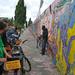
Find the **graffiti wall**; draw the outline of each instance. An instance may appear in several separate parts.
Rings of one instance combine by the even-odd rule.
[[[44,24],[48,28],[49,34],[49,42],[50,40],[52,50],[54,54],[53,60],[53,64],[55,64],[57,66],[61,73],[61,75],[68,75],[66,74],[71,75],[75,75],[75,0],[55,0],[55,2],[47,8],[41,17],[40,27]]]
[[[55,60],[57,66],[61,72],[62,75],[65,75],[67,73],[70,75],[75,75],[75,65],[74,67],[75,63],[75,47],[74,49],[75,45],[74,47],[75,43],[75,13],[74,15],[75,11],[75,1],[70,2],[65,0],[65,3],[64,0],[60,1],[60,4],[57,5],[64,4],[60,6],[56,9],[56,10],[54,14],[53,14],[55,19],[54,20],[54,26],[51,28],[53,29],[52,33],[54,33],[53,38],[54,36],[56,41],[55,40],[54,45],[56,43],[56,48],[53,48],[56,53],[56,56],[55,54],[56,58],[56,62]]]

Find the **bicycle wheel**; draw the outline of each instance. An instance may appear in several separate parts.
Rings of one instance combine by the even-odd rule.
[[[23,56],[22,63],[23,73],[24,71],[27,72],[31,71],[31,64],[29,60],[26,56]]]

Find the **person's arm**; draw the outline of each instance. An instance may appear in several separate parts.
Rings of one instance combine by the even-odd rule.
[[[8,54],[6,50],[4,50],[5,55],[10,58],[12,58],[12,56]]]
[[[0,58],[0,62],[6,62],[8,60],[5,58]]]
[[[12,34],[12,37],[17,38],[20,36],[17,34]]]
[[[4,52],[7,57],[11,58],[12,56],[7,53],[5,49],[4,48]],[[7,60],[7,58],[0,58],[0,62],[6,62]]]

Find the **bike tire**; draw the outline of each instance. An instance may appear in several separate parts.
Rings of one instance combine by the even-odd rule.
[[[23,71],[28,72],[32,71],[31,70],[31,64],[28,58],[24,55],[23,58]]]

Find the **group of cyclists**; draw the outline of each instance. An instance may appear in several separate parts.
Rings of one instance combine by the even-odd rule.
[[[8,21],[0,20],[0,75],[2,75],[2,74],[4,70],[4,62],[8,61],[7,60],[7,58],[12,58],[11,52],[12,48],[12,45],[15,44],[17,39],[19,38],[20,34],[17,28],[18,27],[16,27],[9,22]]]

